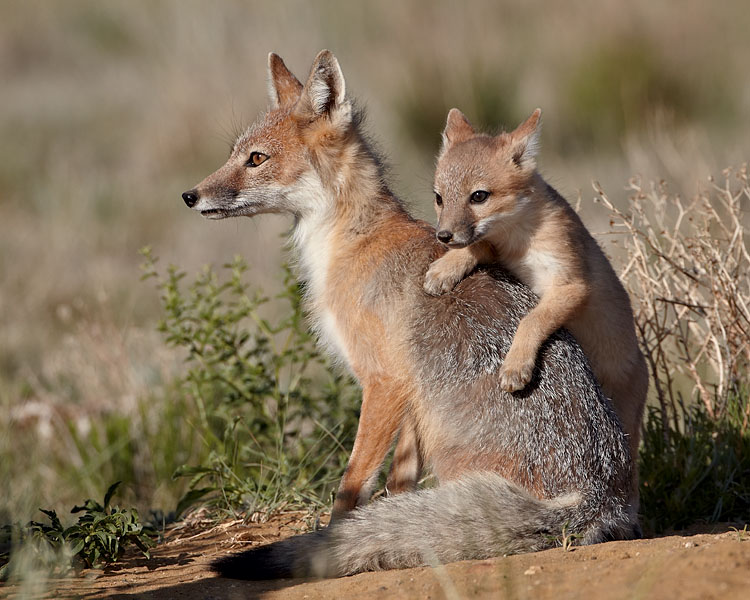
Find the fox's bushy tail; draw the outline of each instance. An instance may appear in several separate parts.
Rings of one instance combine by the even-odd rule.
[[[582,544],[632,536],[632,526],[620,503],[592,502],[576,492],[543,502],[495,473],[475,473],[433,489],[423,490],[377,501],[356,510],[348,517],[321,531],[293,537],[283,541],[220,559],[213,564],[214,570],[225,576],[240,579],[269,579],[289,577],[331,577],[348,575],[364,571],[422,566],[541,550],[553,546],[564,528],[581,536]]]

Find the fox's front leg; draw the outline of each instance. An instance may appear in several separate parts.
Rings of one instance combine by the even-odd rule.
[[[500,385],[506,391],[511,392],[523,389],[531,381],[539,348],[550,335],[573,317],[584,305],[589,292],[585,283],[570,283],[549,288],[541,298],[538,305],[521,320],[511,345],[500,370]]]
[[[437,296],[450,291],[480,263],[490,262],[492,255],[491,247],[482,241],[466,247],[448,250],[444,255],[433,262],[430,266],[425,276],[424,289],[428,294]]]
[[[340,518],[355,507],[368,501],[382,464],[402,421],[407,392],[406,387],[386,378],[381,380],[363,384],[363,398],[356,437],[351,455],[337,492],[331,516],[332,521]]]
[[[423,461],[416,426],[413,418],[408,415],[404,415],[386,484],[386,489],[388,496],[415,490],[422,471]]]

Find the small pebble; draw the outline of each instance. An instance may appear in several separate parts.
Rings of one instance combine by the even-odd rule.
[[[533,565],[528,568],[524,573],[524,575],[533,575],[541,571],[542,567],[537,565]]]

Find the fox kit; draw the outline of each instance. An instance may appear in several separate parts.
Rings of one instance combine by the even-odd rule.
[[[421,289],[427,267],[444,251],[431,227],[412,218],[385,185],[381,168],[360,131],[360,116],[346,95],[343,75],[334,56],[325,50],[317,56],[305,85],[296,79],[277,55],[269,55],[271,109],[237,140],[226,164],[182,196],[187,205],[210,219],[273,213],[287,213],[296,219],[293,236],[313,325],[322,343],[348,366],[363,387],[363,401],[355,444],[334,505],[335,521],[327,529],[221,559],[213,567],[226,576],[257,579],[308,575],[339,576],[366,570],[402,567],[536,550],[550,546],[565,524],[587,543],[634,535],[638,524],[628,495],[632,464],[622,429],[574,340],[565,332],[556,332],[539,357],[539,381],[523,400],[501,390],[498,371],[520,317],[535,303],[527,289],[498,269],[472,274],[453,292],[434,298]],[[405,461],[416,471],[425,460],[442,484],[434,489],[404,493],[366,505],[374,480],[399,428],[405,423],[419,456]]]
[[[606,257],[573,209],[536,171],[535,157],[537,152],[541,111],[537,110],[513,132],[492,136],[476,133],[464,115],[455,108],[449,112],[435,176],[435,203],[438,216],[437,237],[450,250],[430,266],[425,279],[424,289],[432,295],[448,292],[479,264],[500,264],[539,296],[538,304],[520,322],[499,374],[502,388],[510,392],[521,390],[530,382],[541,345],[554,331],[563,326],[570,330],[581,345],[604,391],[612,400],[628,437],[632,455],[637,456],[641,422],[648,384],[646,364],[638,346],[629,298]]]

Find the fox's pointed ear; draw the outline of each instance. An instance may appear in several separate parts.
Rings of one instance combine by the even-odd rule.
[[[323,116],[329,117],[331,121],[337,124],[342,124],[351,120],[351,104],[346,98],[344,77],[337,60],[329,50],[322,50],[317,56],[313,64],[310,75],[302,90],[299,102],[295,111],[300,117],[311,119],[311,121]]]
[[[441,157],[453,145],[467,140],[475,135],[474,129],[464,114],[458,108],[452,108],[448,114],[446,125],[442,135],[442,146],[440,152]]]
[[[509,134],[510,142],[509,147],[511,151],[511,160],[518,167],[522,169],[532,169],[536,167],[536,156],[538,152],[540,132],[541,132],[541,109],[537,108],[527,120],[517,127],[514,131]]]
[[[290,72],[281,58],[274,53],[270,53],[268,57],[269,85],[269,98],[272,109],[289,106],[297,102],[300,96],[303,87],[300,81]]]

